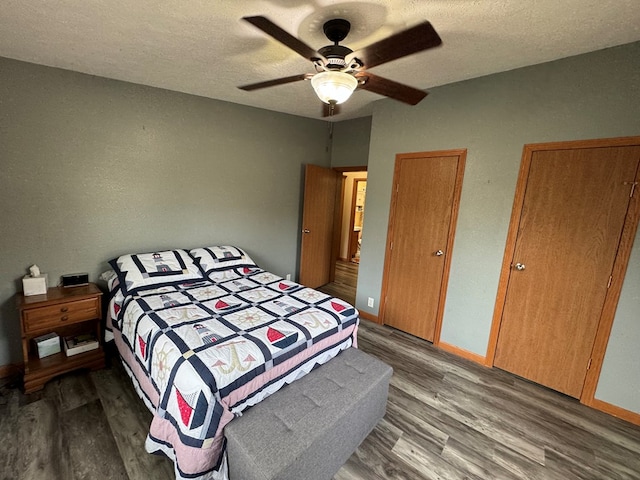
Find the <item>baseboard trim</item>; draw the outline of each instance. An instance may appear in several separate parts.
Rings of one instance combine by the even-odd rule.
[[[375,322],[375,323],[380,324],[381,324],[378,317],[377,316],[366,312],[360,311],[359,312],[359,316],[364,319]]]
[[[621,407],[616,406],[607,402],[600,400],[594,398],[588,405],[596,409],[631,423],[640,426],[640,414],[625,409]]]
[[[8,378],[17,375],[21,375],[23,371],[23,365],[19,364],[9,364],[0,366],[0,379]]]
[[[485,364],[485,357],[445,342],[440,341],[436,346],[441,349],[448,352],[480,364],[484,366]]]

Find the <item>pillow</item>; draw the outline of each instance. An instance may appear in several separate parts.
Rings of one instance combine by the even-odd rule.
[[[204,280],[203,274],[196,264],[193,258],[184,250],[169,250],[167,251],[124,255],[109,262],[118,275],[121,287],[125,295],[131,295],[140,290],[155,288],[166,285],[174,285],[194,281]]]
[[[189,253],[193,256],[203,272],[208,275],[212,272],[241,266],[256,267],[256,265],[246,252],[239,248],[232,246],[214,246],[210,247],[192,249]]]
[[[107,283],[108,291],[111,292],[119,285],[119,279],[117,273],[113,270],[107,270],[101,274],[99,278]]]

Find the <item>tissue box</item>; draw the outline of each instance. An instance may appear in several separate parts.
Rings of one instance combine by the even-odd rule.
[[[22,280],[23,286],[23,291],[25,296],[46,294],[48,287],[48,278],[47,274],[41,274],[34,277],[26,275]]]
[[[39,358],[41,358],[61,352],[60,337],[56,333],[52,332],[51,333],[34,338],[38,351]]]

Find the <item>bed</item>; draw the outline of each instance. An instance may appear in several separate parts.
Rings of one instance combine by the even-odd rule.
[[[137,392],[153,415],[145,446],[148,452],[163,454],[174,460],[176,479],[220,480],[228,478],[225,450],[224,427],[246,409],[337,356],[341,351],[357,345],[358,311],[346,302],[280,277],[258,267],[242,249],[232,246],[213,246],[188,250],[181,249],[120,256],[110,262],[114,270],[106,276],[110,293],[106,338],[113,338],[126,370]]]

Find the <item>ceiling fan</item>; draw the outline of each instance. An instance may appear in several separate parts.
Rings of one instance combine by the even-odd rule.
[[[414,106],[426,96],[427,92],[372,74],[368,69],[405,56],[441,45],[442,41],[432,25],[427,21],[355,51],[338,43],[347,38],[351,25],[346,19],[332,19],[323,24],[324,35],[334,44],[323,47],[316,51],[263,16],[252,16],[242,18],[313,63],[316,73],[307,73],[241,86],[237,88],[248,91],[304,80],[310,80],[315,92],[324,104],[324,117],[338,113],[338,105],[347,100],[356,88],[367,90]]]

